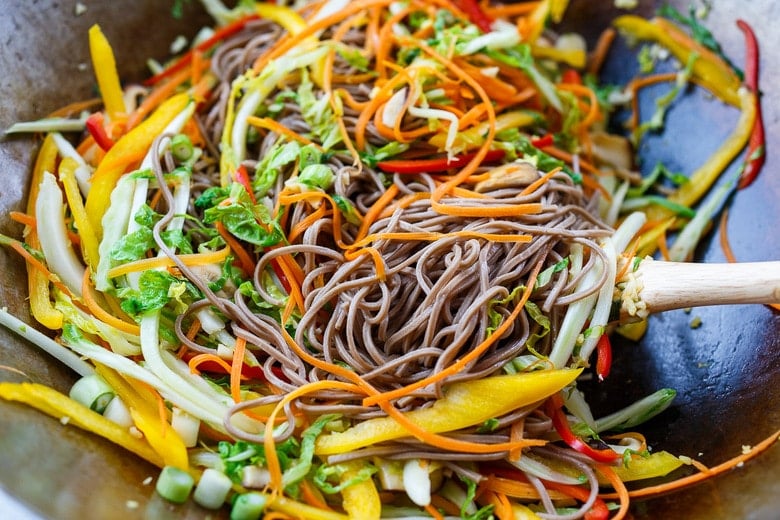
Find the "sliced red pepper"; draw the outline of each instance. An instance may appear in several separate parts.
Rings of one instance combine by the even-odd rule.
[[[114,145],[114,141],[107,133],[104,126],[104,116],[102,112],[96,112],[88,117],[85,123],[86,129],[93,138],[95,142],[102,150],[107,151]]]
[[[599,381],[603,381],[609,375],[612,362],[612,350],[610,338],[604,333],[599,339],[597,345],[597,352],[596,371]]]
[[[258,15],[252,14],[237,20],[215,31],[213,35],[196,46],[185,54],[177,61],[159,73],[144,81],[144,85],[149,86],[153,85],[161,80],[169,77],[188,66],[192,62],[194,50],[204,52],[208,50],[220,41],[238,32],[244,28],[248,22],[259,18]]]
[[[765,133],[758,85],[759,67],[759,48],[757,39],[754,32],[749,24],[742,20],[737,20],[737,25],[743,32],[745,36],[746,52],[745,75],[745,86],[755,94],[756,106],[756,118],[749,141],[746,156],[738,183],[738,188],[743,189],[750,185],[758,175],[765,162]]]
[[[533,139],[530,142],[531,145],[539,149],[555,145],[554,144],[554,138],[552,134],[547,134],[539,138]]]
[[[450,160],[446,156],[432,159],[398,160],[381,161],[377,165],[381,170],[388,173],[411,174],[443,172],[455,168],[463,166],[475,157],[477,153],[471,153],[456,156]],[[484,163],[494,162],[503,158],[506,153],[502,150],[489,150],[486,154],[483,160]]]
[[[580,74],[576,69],[568,68],[563,71],[561,78],[561,83],[569,84],[573,84],[582,85],[582,78]]]
[[[611,449],[605,449],[601,450],[593,448],[580,438],[573,433],[563,410],[563,400],[559,392],[548,398],[545,411],[552,421],[555,429],[563,441],[572,448],[598,462],[609,464],[614,462],[621,458],[621,455]]]
[[[234,171],[233,177],[235,182],[239,183],[244,187],[248,194],[253,204],[257,204],[256,197],[255,197],[249,176],[245,166],[241,165]]]
[[[491,32],[493,19],[484,11],[476,0],[455,0],[456,6],[467,15],[470,21],[484,32]]]

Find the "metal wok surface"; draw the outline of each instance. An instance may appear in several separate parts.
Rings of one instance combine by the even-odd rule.
[[[718,464],[780,429],[780,315],[765,306],[707,307],[666,313],[652,318],[647,336],[638,344],[620,343],[609,380],[585,387],[596,410],[607,413],[661,387],[674,387],[679,395],[670,410],[640,428],[653,448],[690,456],[710,465]],[[88,10],[76,16],[73,3],[54,0],[5,0],[0,11],[0,130],[16,121],[37,119],[66,103],[95,95],[87,47],[87,29],[98,21],[114,47],[124,81],[140,78],[147,57],[163,58],[176,34],[192,35],[208,19],[191,3],[185,3],[187,21],[174,21],[170,15],[171,3],[152,0],[115,0],[111,2],[84,2]],[[47,518],[202,518],[215,515],[190,504],[174,508],[159,498],[145,478],[158,475],[154,467],[101,439],[22,406],[0,401],[0,518],[27,513]],[[733,21],[739,16],[753,25],[761,42],[763,103],[768,143],[767,163],[758,181],[731,200],[730,238],[738,259],[748,261],[779,259],[780,181],[780,96],[773,87],[780,79],[780,36],[769,21],[780,18],[780,4],[771,0],[727,1],[715,2],[707,21],[733,61],[743,62],[743,37]],[[634,518],[714,519],[719,518],[774,519],[780,509],[780,448],[775,447],[757,459],[725,475],[685,491],[633,504]],[[646,139],[640,151],[644,170],[663,160],[673,171],[690,172],[708,156],[730,132],[737,116],[736,112],[696,90],[671,109],[665,133]],[[8,218],[9,211],[24,210],[29,175],[39,140],[17,137],[0,139],[0,232],[18,237],[22,229]],[[47,382],[65,393],[76,378],[69,371],[6,330],[0,328],[0,380]],[[0,248],[0,304],[27,321],[25,267],[16,255]],[[593,39],[617,12],[609,2],[572,1],[566,26]],[[637,71],[636,60],[622,42],[612,50],[603,74],[610,80],[626,79]],[[699,261],[724,262],[715,229],[697,253]],[[657,2],[641,1],[639,12],[651,14]],[[652,114],[652,98],[644,101],[643,114]],[[682,10],[687,12],[689,1],[673,1]],[[694,330],[689,324],[696,316],[703,324]]]

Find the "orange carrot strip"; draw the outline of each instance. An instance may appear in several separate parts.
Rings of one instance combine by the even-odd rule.
[[[284,126],[272,119],[268,118],[262,118],[255,116],[250,116],[246,119],[248,123],[254,126],[268,130],[284,136],[305,145],[312,145],[319,150],[323,152],[323,148],[320,145]]]
[[[424,507],[424,510],[435,520],[444,520],[444,518],[438,510],[431,504],[429,504]]]
[[[194,356],[188,361],[188,366],[192,374],[200,374],[198,367],[205,362],[211,362],[217,364],[224,370],[226,374],[230,374],[232,370],[232,366],[220,357],[214,354],[203,353]]]
[[[240,383],[246,348],[246,340],[239,336],[236,340],[230,372],[230,385],[231,395],[235,403],[240,403],[242,400],[240,392]]]
[[[395,197],[398,193],[398,188],[394,183],[376,200],[364,217],[356,237],[356,241],[366,236],[371,225],[376,221],[378,217],[387,206]]]
[[[617,34],[617,31],[610,26],[601,33],[592,52],[589,57],[587,65],[587,72],[594,75],[598,75],[607,56]]]
[[[14,221],[30,227],[31,228],[36,228],[36,218],[31,215],[16,211],[11,211],[8,216]]]
[[[237,256],[242,269],[246,274],[250,274],[254,272],[255,262],[247,251],[227,230],[221,222],[216,222],[215,227],[220,235],[229,247]]]
[[[615,490],[616,490],[620,505],[620,507],[618,511],[612,519],[613,520],[621,520],[627,516],[630,500],[628,490],[623,482],[611,467],[604,465],[597,466],[597,470],[608,479]]]
[[[96,301],[88,269],[86,268],[82,282],[82,299],[91,313],[98,319],[111,326],[117,329],[130,334],[140,335],[140,328],[138,325],[129,323],[114,316],[103,309]]]

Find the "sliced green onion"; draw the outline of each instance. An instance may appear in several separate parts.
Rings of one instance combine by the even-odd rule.
[[[649,195],[641,197],[626,199],[623,203],[621,209],[624,212],[637,210],[652,204],[661,206],[684,218],[693,218],[696,213],[693,209],[669,200],[663,197],[654,195]]]
[[[194,151],[194,147],[189,137],[184,134],[177,134],[171,139],[170,148],[174,158],[180,161],[185,161],[191,158]]]
[[[229,520],[258,520],[261,516],[267,502],[266,496],[258,492],[250,492],[237,495],[233,502]]]
[[[596,420],[596,425],[594,429],[597,432],[602,432],[608,430],[625,430],[633,427],[646,421],[665,410],[669,406],[676,395],[676,391],[673,389],[666,388],[657,391],[634,403],[623,409]]]
[[[115,395],[114,391],[106,382],[103,378],[96,374],[81,377],[71,388],[69,394],[70,398],[86,406],[97,413],[103,414],[109,404]]]
[[[190,474],[178,468],[171,466],[165,466],[162,470],[158,478],[155,489],[160,496],[171,502],[179,504],[186,502],[194,485],[194,479]]]
[[[119,396],[115,396],[106,407],[103,413],[103,416],[113,422],[127,428],[131,427],[134,424],[129,410],[123,400]]]
[[[4,132],[5,135],[19,133],[56,132],[77,132],[85,130],[86,118],[86,114],[78,119],[56,117],[52,118],[47,118],[34,121],[20,122],[15,123]]]
[[[193,498],[196,503],[207,509],[218,509],[223,505],[232,486],[232,483],[229,477],[223,473],[214,469],[208,468],[203,473],[194,492]]]

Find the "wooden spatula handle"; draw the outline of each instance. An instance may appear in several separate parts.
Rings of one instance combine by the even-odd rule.
[[[649,313],[699,306],[757,303],[761,304],[780,303],[780,261],[735,263],[685,263],[643,260],[635,272],[641,287],[638,293],[639,299],[644,302]]]

